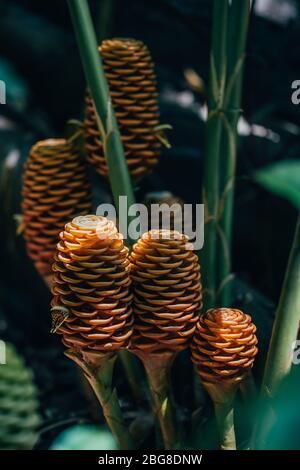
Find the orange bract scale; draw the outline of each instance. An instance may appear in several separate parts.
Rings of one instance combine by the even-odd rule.
[[[37,269],[42,276],[50,274],[58,236],[67,221],[77,215],[90,213],[91,209],[91,192],[90,185],[88,180],[85,161],[71,143],[64,139],[49,139],[36,143],[31,149],[29,157],[25,165],[25,170],[23,178],[22,197],[22,212],[27,253],[34,262]]]
[[[134,245],[131,257],[131,275],[133,282],[134,299],[133,303],[134,315],[134,333],[132,341],[132,349],[142,350],[151,352],[166,351],[179,351],[186,348],[194,332],[202,304],[200,269],[197,256],[192,250],[187,237],[175,231],[157,230],[150,230]]]
[[[103,41],[99,50],[103,60],[105,74],[108,82],[125,152],[127,162],[131,176],[134,180],[138,180],[151,171],[158,161],[161,145],[155,134],[154,128],[160,124],[160,119],[157,99],[156,80],[153,63],[148,48],[140,41],[132,39],[111,39]],[[85,135],[85,144],[89,162],[93,165],[100,174],[108,179],[108,168],[100,137],[92,99],[88,93],[86,100]]]
[[[241,381],[253,366],[254,359],[257,353],[257,339],[255,335],[256,328],[252,321],[250,316],[237,309],[223,308],[217,308],[206,311],[208,312],[198,320],[196,329],[191,348],[192,352],[192,360],[196,364],[198,372],[203,382],[210,382],[237,383]]]
[[[66,346],[75,350],[94,351],[115,351],[128,346],[132,331],[132,310],[131,306],[132,296],[130,291],[131,283],[129,272],[128,250],[124,245],[122,237],[118,232],[113,222],[103,217],[89,215],[76,218],[65,226],[65,231],[61,232],[53,267],[54,277],[52,308],[54,312],[61,313],[61,323],[55,331],[63,336],[63,342]],[[67,312],[63,319],[63,311]]]

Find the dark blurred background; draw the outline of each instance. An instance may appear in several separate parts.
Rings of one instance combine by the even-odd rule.
[[[0,335],[17,344],[34,367],[45,404],[44,417],[53,420],[57,416],[81,413],[83,409],[75,401],[66,403],[65,396],[81,393],[72,386],[76,379],[73,368],[66,362],[56,359],[59,354],[57,338],[50,338],[49,293],[25,253],[23,240],[16,232],[20,211],[20,192],[22,171],[30,146],[38,139],[60,136],[65,132],[67,119],[82,119],[85,82],[66,1],[60,0],[0,0],[0,79],[7,83],[7,104],[0,106],[0,326]],[[235,206],[233,267],[237,277],[236,302],[245,303],[250,314],[254,307],[268,338],[274,309],[273,305],[278,299],[296,218],[296,211],[288,203],[266,192],[253,181],[253,171],[274,161],[300,158],[300,107],[291,103],[291,83],[300,77],[300,0],[255,0],[253,4],[248,41],[243,100],[243,117],[239,124],[238,176]],[[212,0],[115,0],[110,21],[103,22],[104,0],[91,0],[90,5],[99,38],[110,36],[132,37],[143,40],[150,48],[156,67],[160,96],[161,122],[174,126],[170,138],[173,148],[164,151],[158,169],[139,187],[138,196],[141,200],[148,191],[168,190],[188,202],[200,202],[203,154],[205,105],[209,58]],[[93,174],[95,199],[99,203],[107,190],[100,177]],[[54,387],[63,392],[53,398]],[[195,75],[198,86],[192,86]]]

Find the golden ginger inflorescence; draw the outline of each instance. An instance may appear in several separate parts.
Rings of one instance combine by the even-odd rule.
[[[162,230],[151,230],[143,235],[141,239],[134,245],[131,255],[131,275],[133,282],[133,289],[134,295],[133,308],[135,320],[134,334],[132,340],[132,349],[148,352],[171,351],[177,352],[186,348],[194,332],[202,304],[200,269],[197,256],[188,242],[188,238],[176,231]]]
[[[86,166],[84,159],[72,143],[64,139],[47,139],[36,143],[31,149],[30,154],[25,166],[22,191],[22,217],[27,253],[33,261],[39,273],[43,276],[51,274],[51,269],[58,236],[66,223],[77,215],[86,214],[91,211],[91,190],[87,175]]]
[[[220,383],[230,385],[234,385],[240,383],[245,377],[252,367],[257,353],[257,339],[255,335],[256,328],[252,321],[250,316],[237,309],[223,308],[215,308],[207,311],[205,315],[200,317],[197,325],[192,345],[192,359],[196,366],[201,379],[205,383]]]
[[[103,40],[99,49],[103,62],[105,74],[107,79],[114,108],[124,148],[129,171],[134,181],[138,180],[150,172],[157,163],[160,153],[161,144],[157,137],[157,128],[160,123],[154,66],[147,46],[143,42],[133,39],[117,39]],[[87,93],[86,104],[85,129],[85,146],[89,162],[93,165],[100,174],[108,178],[108,169],[103,144],[100,138],[97,121],[91,96]]]
[[[72,222],[67,223],[60,235],[60,239],[55,256],[55,262],[53,266],[54,276],[52,311],[54,322],[53,329],[62,335],[64,345],[76,351],[93,351],[112,352],[127,347],[132,331],[133,318],[131,305],[132,295],[130,288],[128,250],[124,245],[122,237],[117,231],[114,223],[103,217],[92,215],[76,217]]]

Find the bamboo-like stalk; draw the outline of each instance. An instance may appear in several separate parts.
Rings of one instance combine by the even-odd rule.
[[[176,353],[170,351],[159,354],[153,354],[144,352],[140,350],[135,350],[134,353],[142,360],[147,376],[150,390],[153,401],[153,410],[159,422],[165,448],[169,450],[178,448],[179,444],[179,438],[177,430],[176,414],[175,412],[171,390],[170,374],[173,363],[176,356]]]
[[[232,234],[233,206],[235,183],[236,160],[237,148],[237,126],[240,113],[245,51],[250,12],[250,0],[232,0],[228,20],[227,63],[227,72],[221,144],[220,171],[220,192],[219,235],[218,284],[219,290],[218,301],[223,307],[230,306],[231,296],[231,256]]]
[[[88,5],[86,0],[68,0],[69,7],[78,45],[82,63],[89,88],[98,117],[98,123],[100,136],[103,143],[105,155],[107,160],[109,171],[109,176],[116,208],[119,213],[119,196],[123,195],[127,197],[127,201],[128,207],[135,203],[134,195],[122,144],[117,122],[113,108],[106,79],[104,72],[101,58],[98,49],[95,31],[92,22]],[[121,350],[120,357],[128,376],[128,380],[131,385],[134,384],[133,393],[136,394],[141,382],[141,378],[138,367],[134,362],[135,358],[129,357]],[[128,235],[127,244],[131,247],[132,241]],[[128,224],[130,220],[128,217]]]
[[[99,354],[97,358],[94,357],[90,360],[88,356],[80,355],[71,350],[66,350],[65,355],[74,361],[83,371],[102,407],[103,413],[107,423],[112,433],[116,439],[119,445],[121,450],[134,449],[135,447],[133,441],[126,425],[123,419],[116,392],[112,385],[112,381],[114,366],[116,358],[116,354],[107,353]]]
[[[261,449],[265,448],[268,433],[272,419],[272,400],[276,397],[279,387],[290,371],[292,364],[294,342],[296,341],[299,327],[300,317],[300,215],[299,213],[293,244],[291,250],[287,269],[275,318],[264,374],[261,391],[261,402],[264,405],[259,415],[257,425],[254,431],[253,442],[254,448]]]
[[[215,306],[216,291],[217,285],[216,273],[217,268],[216,255],[217,229],[217,222],[219,202],[219,165],[223,108],[224,104],[224,98],[226,74],[226,51],[227,21],[229,2],[226,0],[214,0],[213,9],[212,42],[210,60],[210,71],[208,105],[208,115],[206,127],[205,158],[204,164],[203,193],[202,199],[205,206],[205,241],[202,260],[204,287],[205,292],[204,301],[204,311]]]

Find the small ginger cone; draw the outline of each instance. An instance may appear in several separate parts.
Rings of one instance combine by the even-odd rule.
[[[78,216],[67,224],[61,233],[53,266],[54,278],[52,307],[53,331],[61,334],[63,343],[68,349],[65,354],[76,362],[83,370],[102,406],[104,415],[121,448],[133,448],[133,443],[123,420],[115,393],[112,389],[112,373],[117,351],[128,347],[132,331],[133,324],[130,286],[128,250],[124,245],[122,237],[118,232],[115,224],[104,217],[94,215]]]
[[[49,139],[36,143],[31,149],[30,154],[25,166],[22,191],[22,219],[27,252],[33,261],[38,272],[46,281],[50,279],[52,272],[52,265],[58,236],[67,221],[78,215],[90,213],[91,209],[91,190],[87,175],[86,166],[84,159],[72,143],[64,139]]]
[[[236,309],[224,308],[209,309],[206,314],[199,319],[191,347],[192,353],[192,358],[204,386],[211,397],[214,404],[220,436],[220,445],[222,450],[231,450],[236,448],[233,415],[233,403],[238,386],[245,379],[252,368],[257,351],[256,327],[252,322],[251,317]]]
[[[133,281],[134,300],[133,304],[134,316],[134,331],[131,348],[134,353],[143,361],[147,374],[154,401],[155,411],[159,419],[166,448],[175,448],[178,442],[174,412],[171,405],[169,374],[173,362],[179,351],[187,348],[194,332],[202,304],[202,298],[200,276],[200,269],[197,256],[193,251],[187,237],[175,231],[163,230],[151,230],[143,235],[141,239],[134,245],[131,257],[131,274]]]
[[[37,429],[41,421],[38,412],[39,405],[38,400],[38,392],[34,382],[32,371],[27,367],[22,359],[11,344],[5,344],[5,364],[0,364],[0,450],[29,450],[33,448],[38,439],[39,434]]]
[[[130,175],[134,181],[139,180],[151,171],[158,161],[161,147],[159,126],[160,118],[157,99],[156,80],[153,63],[147,46],[140,41],[133,39],[122,39],[118,38],[103,41],[99,49],[103,62],[105,74],[108,82],[111,97],[120,131]],[[85,133],[85,146],[89,162],[96,168],[97,172],[108,179],[108,168],[102,142],[100,136],[91,96],[88,94],[86,100]]]

